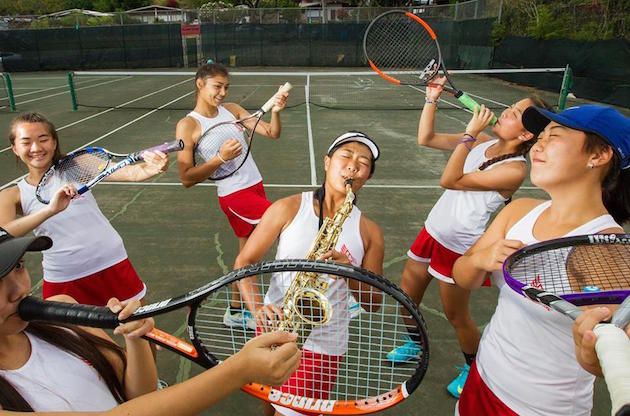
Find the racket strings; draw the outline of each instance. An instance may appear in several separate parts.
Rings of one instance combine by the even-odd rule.
[[[90,151],[61,159],[54,168],[51,174],[47,175],[38,186],[37,191],[40,198],[49,201],[57,190],[66,184],[71,184],[78,188],[86,184],[107,168],[110,158],[104,151]]]
[[[523,284],[533,286],[560,296],[570,294],[588,291],[599,291],[626,290],[630,285],[630,245],[620,244],[585,245],[564,247],[543,251],[539,251],[520,258],[510,265],[507,270],[511,277]]]
[[[417,82],[417,75],[425,69],[430,68],[424,75],[423,80],[427,81],[433,77],[438,70],[439,62],[439,54],[436,42],[423,26],[401,13],[395,13],[380,19],[372,24],[366,36],[366,53],[375,66],[388,75],[400,80],[411,79]],[[399,71],[411,71],[414,73],[404,74],[396,73]]]
[[[414,321],[410,313],[393,298],[377,290],[351,292],[343,281],[331,283],[334,287],[325,293],[332,307],[332,315],[328,323],[313,328],[303,324],[297,331],[303,355],[300,367],[280,391],[308,398],[351,401],[379,396],[396,389],[415,374],[419,365],[429,358],[424,353],[428,350],[421,345],[417,353],[408,364],[395,364],[387,359],[388,352],[404,343],[408,333],[405,321]],[[195,319],[197,335],[206,349],[219,360],[223,360],[239,351],[247,341],[261,333],[260,325],[254,330],[235,323],[226,317],[226,309],[235,294],[229,285],[208,298],[198,308]],[[282,298],[274,288],[269,288],[270,274],[259,275],[256,285],[258,292],[264,294],[281,304]],[[307,308],[300,311],[306,318],[315,320],[320,312],[315,310],[313,317]],[[268,321],[268,329],[273,330],[280,323]],[[423,336],[418,343],[422,344],[428,342]],[[264,304],[256,305],[258,310],[263,308]],[[244,309],[237,313],[246,313]],[[363,299],[359,304],[356,299]]]
[[[194,150],[195,162],[197,165],[202,164],[216,156],[225,142],[232,139],[238,140],[242,147],[241,153],[232,159],[227,160],[216,169],[211,176],[212,180],[225,177],[236,171],[244,162],[247,157],[253,131],[251,131],[239,123],[227,123],[217,125],[209,129],[200,139],[196,145]]]

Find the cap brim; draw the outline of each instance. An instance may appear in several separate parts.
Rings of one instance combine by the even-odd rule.
[[[536,107],[532,106],[527,108],[524,112],[522,116],[522,122],[525,129],[532,133],[537,137],[545,128],[554,119],[555,113]]]
[[[2,243],[2,257],[0,260],[0,278],[3,277],[11,271],[26,251],[40,251],[48,249],[52,246],[52,240],[48,237],[41,236],[37,237],[28,237],[12,238],[3,242]]]
[[[362,144],[368,147],[373,157],[374,162],[379,158],[380,154],[380,150],[374,141],[362,135],[351,135],[350,137],[344,138],[340,140],[338,139],[333,142],[328,149],[328,154],[334,148],[346,143],[351,142],[357,142]]]

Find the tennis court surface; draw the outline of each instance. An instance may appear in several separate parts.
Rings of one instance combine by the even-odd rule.
[[[276,141],[261,139],[254,142],[252,151],[265,181],[268,197],[272,200],[313,188],[323,180],[323,156],[330,143],[337,135],[348,130],[360,130],[375,139],[382,151],[374,176],[358,194],[358,207],[381,226],[386,241],[384,276],[398,284],[406,257],[406,251],[421,228],[428,212],[441,193],[439,178],[450,153],[419,147],[416,142],[416,131],[424,96],[421,90],[394,86],[369,73],[329,73],[319,68],[274,68],[273,73],[262,73],[253,68],[246,71],[249,75],[234,73],[229,99],[253,111],[287,80],[293,84],[288,106],[281,114],[283,129],[281,138]],[[217,278],[229,271],[237,253],[237,243],[217,202],[215,186],[209,182],[186,189],[180,185],[175,160],[173,156],[170,171],[146,183],[103,183],[93,190],[103,212],[123,238],[131,260],[148,287],[147,301],[151,302],[178,295]],[[78,109],[74,112],[67,74],[63,72],[11,74],[17,112],[39,111],[52,120],[59,130],[62,150],[66,152],[90,145],[97,145],[115,152],[126,153],[174,139],[175,124],[194,106],[193,77],[192,73],[158,75],[78,73],[72,78]],[[455,402],[444,388],[457,374],[455,367],[463,362],[454,333],[442,312],[436,285],[431,285],[420,308],[428,326],[431,349],[429,369],[421,386],[407,401],[381,414],[409,414],[452,415]],[[550,76],[558,78],[557,88],[552,91],[540,91],[495,77],[454,72],[453,79],[457,86],[497,112],[516,101],[532,94],[538,94],[551,103],[557,104],[562,72],[544,71],[518,75],[523,78]],[[171,385],[198,373],[200,369],[169,351],[161,351],[158,356],[160,377]],[[450,97],[445,97],[447,101],[440,103],[436,118],[436,129],[445,132],[462,132],[471,116]],[[259,414],[257,400],[238,392],[203,414],[211,415]],[[477,291],[472,297],[471,309],[477,326],[485,327],[496,305],[497,292],[492,288]],[[26,172],[18,166],[6,140],[0,148],[0,185],[8,187]],[[185,312],[180,311],[155,319],[158,328],[185,338]],[[610,407],[604,382],[597,382],[593,415],[607,415]],[[27,258],[36,294],[41,284],[41,257],[32,253]],[[0,112],[0,122],[5,135],[14,113],[3,100]],[[545,197],[526,182],[516,196]],[[584,101],[568,98],[567,106]],[[630,109],[618,108],[629,116]],[[533,358],[543,350],[531,352]]]

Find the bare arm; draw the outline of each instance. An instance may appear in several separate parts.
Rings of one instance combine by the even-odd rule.
[[[17,415],[68,416],[72,415],[115,416],[169,416],[173,415],[190,416],[198,414],[242,386],[251,382],[256,382],[268,385],[282,385],[297,368],[300,361],[300,352],[295,343],[296,335],[283,332],[275,332],[258,336],[251,340],[236,354],[215,367],[179,384],[135,398],[107,412],[43,412],[31,413],[0,411],[0,415]],[[274,350],[271,346],[277,346]]]
[[[234,270],[260,261],[277,239],[284,228],[293,219],[299,208],[300,199],[300,195],[294,195],[277,201],[268,208],[237,257],[234,264]],[[264,305],[263,299],[257,287],[255,278],[250,278],[246,279],[241,279],[238,283],[240,293],[248,308],[254,315],[256,312],[256,306]]]
[[[71,185],[66,185],[57,191],[48,205],[33,213],[16,219],[17,209],[21,206],[19,189],[17,186],[5,189],[0,194],[0,225],[10,234],[16,237],[21,237],[31,232],[49,218],[65,209],[70,204],[72,197],[76,195],[76,188]]]
[[[144,161],[136,164],[127,166],[113,173],[104,179],[106,181],[140,182],[148,179],[167,171],[169,167],[169,155],[162,152],[145,152],[142,154]]]
[[[437,102],[443,90],[442,86],[447,79],[444,77],[439,77],[433,81],[437,86],[427,86],[426,91],[426,101],[421,114],[419,122],[417,139],[419,145],[426,146],[432,148],[447,150],[453,150],[457,145],[461,134],[457,134],[435,133],[434,126],[435,113],[437,109]],[[433,101],[433,103],[427,101]]]

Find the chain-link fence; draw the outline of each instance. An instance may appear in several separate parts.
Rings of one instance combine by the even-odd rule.
[[[346,7],[336,4],[328,5],[324,2],[314,2],[312,7],[284,8],[249,8],[245,6],[239,6],[227,8],[213,8],[204,6],[199,9],[182,9],[160,6],[149,6],[139,9],[115,13],[106,13],[74,9],[41,16],[0,16],[0,29],[37,29],[67,27],[104,26],[173,23],[195,24],[204,22],[216,24],[286,24],[357,23],[368,22],[383,12],[393,8],[369,7]],[[453,4],[437,5],[421,5],[406,7],[409,11],[424,18],[432,18],[448,21],[455,21],[495,17],[499,16],[503,0],[470,0]]]

